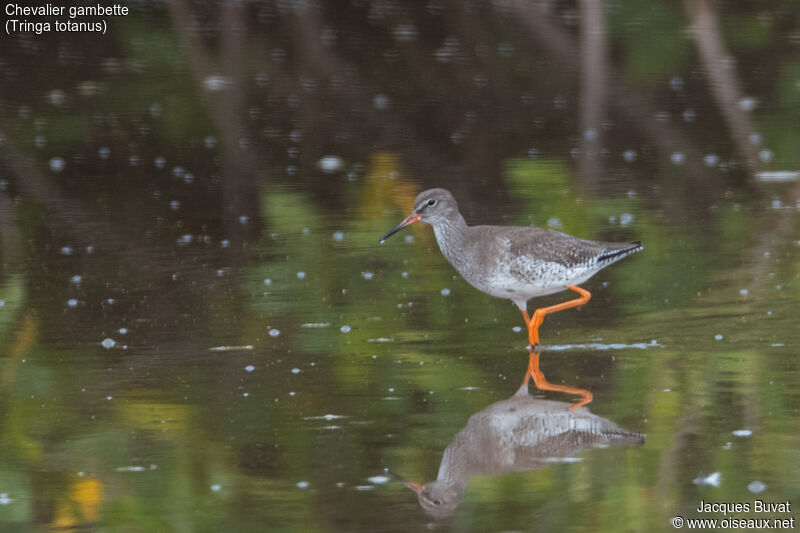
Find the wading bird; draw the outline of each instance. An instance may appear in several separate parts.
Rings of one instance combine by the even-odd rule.
[[[643,248],[641,242],[614,243],[586,240],[555,231],[534,227],[481,225],[468,226],[459,211],[456,201],[450,192],[440,187],[421,192],[416,198],[413,211],[398,225],[381,238],[381,242],[412,223],[421,221],[432,225],[439,248],[445,257],[468,283],[485,293],[496,297],[510,299],[520,310],[524,318],[531,346],[536,348],[539,343],[538,329],[546,315],[588,303],[591,296],[590,292],[578,286],[602,269]],[[579,294],[579,298],[548,307],[539,308],[529,317],[527,310],[527,301],[532,298],[557,293],[568,289]]]

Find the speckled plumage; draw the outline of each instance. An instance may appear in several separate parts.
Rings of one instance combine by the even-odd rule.
[[[444,452],[436,480],[418,488],[419,504],[434,517],[441,518],[451,515],[458,505],[467,486],[473,476],[496,476],[516,472],[524,472],[546,468],[562,458],[573,457],[586,449],[622,445],[630,446],[644,444],[645,435],[626,430],[609,420],[593,414],[587,409],[571,410],[568,403],[532,397],[526,383],[511,398],[494,403],[471,417],[465,427],[458,432]]]
[[[643,248],[641,242],[615,243],[586,240],[555,231],[535,227],[503,226],[468,226],[458,210],[457,203],[449,191],[439,188],[425,191],[416,198],[414,211],[408,218],[385,237],[418,219],[432,225],[440,249],[445,257],[466,281],[483,292],[496,297],[511,299],[523,312],[529,299],[566,290],[569,285],[579,285],[607,266]]]

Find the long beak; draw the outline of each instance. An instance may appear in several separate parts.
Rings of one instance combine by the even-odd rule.
[[[418,483],[409,481],[404,481],[404,485],[415,492],[415,493],[419,495],[424,489],[424,485],[422,485]]]
[[[407,217],[398,225],[386,234],[380,239],[380,243],[382,243],[389,237],[394,234],[398,232],[407,226],[419,220],[420,216],[418,213],[412,213]]]
[[[424,485],[406,480],[404,477],[391,470],[387,468],[384,468],[384,472],[396,478],[404,484],[408,488],[415,492],[416,494],[420,494],[424,489]]]

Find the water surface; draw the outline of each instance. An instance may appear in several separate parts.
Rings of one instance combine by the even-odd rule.
[[[800,360],[800,190],[797,179],[800,105],[800,12],[792,4],[675,6],[654,2],[525,4],[521,2],[400,4],[380,1],[325,4],[297,2],[193,3],[136,2],[128,17],[112,19],[106,36],[56,33],[12,35],[0,49],[0,422],[0,522],[3,530],[185,531],[669,531],[671,517],[792,519],[794,512],[700,513],[696,507],[705,502],[800,502]],[[494,422],[534,443],[499,470],[473,475],[449,512],[426,512],[396,474],[421,485],[436,479],[445,449],[518,391],[528,367],[527,337],[517,309],[471,288],[440,255],[430,228],[418,223],[379,246],[378,239],[407,215],[417,193],[434,185],[452,190],[468,223],[537,225],[596,240],[643,240],[645,249],[595,276],[584,286],[594,294],[588,306],[547,317],[542,330],[541,371],[550,383],[587,390],[595,397],[586,410],[623,431],[647,436],[614,446],[567,437],[544,442],[541,429],[567,419],[577,396],[530,387],[525,406],[561,404],[565,416],[547,418],[534,408],[524,426],[502,417]],[[499,437],[487,430],[469,430],[488,452]],[[564,293],[533,301],[531,308],[570,298]]]

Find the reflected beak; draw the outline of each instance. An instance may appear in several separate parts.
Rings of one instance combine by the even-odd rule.
[[[394,234],[398,232],[407,226],[419,220],[420,216],[418,213],[412,213],[407,217],[398,225],[386,234],[380,239],[380,243],[382,243],[389,237]]]
[[[384,468],[384,472],[395,477],[402,482],[405,486],[413,491],[419,495],[424,489],[424,485],[419,484],[414,482],[408,481],[404,478],[398,474],[392,471],[387,468]]]
[[[419,495],[424,489],[424,485],[417,483],[409,481],[404,481],[404,485],[415,492],[415,493]]]

